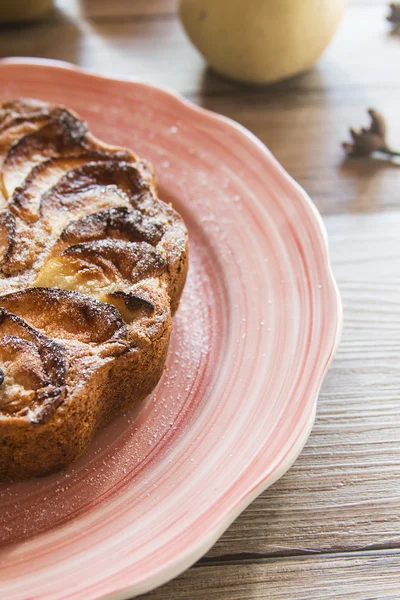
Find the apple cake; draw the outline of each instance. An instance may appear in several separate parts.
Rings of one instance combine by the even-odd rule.
[[[171,206],[158,199],[151,166],[126,149],[107,145],[89,133],[85,122],[67,108],[30,100],[17,100],[0,105],[0,273],[0,480],[42,476],[66,467],[82,453],[99,428],[149,394],[160,379],[166,358],[171,330],[171,317],[177,308],[186,277],[188,262],[188,234],[182,218]]]

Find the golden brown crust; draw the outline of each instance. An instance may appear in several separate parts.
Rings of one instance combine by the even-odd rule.
[[[2,206],[0,214],[0,480],[44,475],[66,467],[82,453],[99,427],[149,394],[161,377],[167,353],[171,329],[171,316],[177,308],[186,277],[188,262],[187,232],[180,215],[156,197],[154,177],[149,166],[127,150],[106,145],[89,134],[85,123],[67,109],[31,100],[20,100],[0,105],[0,199]]]

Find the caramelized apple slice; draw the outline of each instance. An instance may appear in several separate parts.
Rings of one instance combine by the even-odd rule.
[[[31,342],[18,338],[10,336],[4,336],[0,338],[0,370],[3,377],[3,381],[0,391],[0,409],[12,413],[19,411],[31,403],[35,396],[37,390],[49,384],[50,380],[45,372],[39,353],[35,345]]]
[[[81,167],[70,172],[62,178],[56,186],[43,196],[41,206],[41,214],[50,216],[65,211],[77,217],[87,216],[89,206],[92,212],[99,211],[118,206],[130,204],[134,206],[141,200],[147,196],[154,202],[153,193],[149,184],[143,178],[141,173],[144,166],[140,163],[130,163],[125,161],[109,160],[86,163]]]
[[[59,180],[67,173],[72,170],[77,168],[93,159],[96,155],[92,153],[88,153],[80,156],[68,156],[57,158],[48,159],[33,168],[22,184],[22,185],[16,188],[10,200],[10,210],[17,215],[29,222],[33,222],[39,218],[41,199],[46,192],[56,185]]]
[[[38,222],[34,227],[29,225],[8,211],[0,215],[0,272],[8,278],[13,275],[20,274],[25,270],[32,266],[36,259],[38,254],[43,250],[46,244],[46,239],[49,235],[49,229],[45,223]],[[0,293],[8,290],[8,280],[0,280]]]
[[[64,248],[68,246],[74,245],[80,242],[98,240],[108,238],[115,238],[133,242],[139,242],[144,241],[152,245],[156,245],[161,239],[164,232],[163,229],[154,219],[144,215],[138,210],[125,207],[117,207],[92,214],[72,222],[62,231],[60,238],[60,245]]]
[[[126,337],[126,328],[119,313],[114,307],[78,293],[61,289],[51,289],[34,287],[0,297],[0,306],[17,315],[37,330],[52,338],[74,339],[82,342],[99,344],[111,340],[120,339]]]
[[[101,268],[97,266],[89,264],[83,260],[69,258],[64,255],[58,255],[47,261],[40,271],[34,282],[34,286],[46,288],[56,288],[75,291],[81,294],[87,294],[96,299],[101,292],[110,285],[110,280]]]
[[[12,144],[8,151],[3,164],[3,185],[8,196],[11,196],[15,189],[23,182],[25,178],[36,165],[49,158],[59,156],[63,154],[77,154],[89,150],[89,144],[85,144],[87,129],[86,124],[77,118],[64,108],[55,108],[46,123],[41,127],[25,135],[18,141]]]
[[[52,107],[48,104],[37,100],[27,99],[22,100],[16,100],[2,104],[0,110],[0,135],[6,130],[21,124],[21,123],[43,121],[49,117]]]
[[[49,375],[53,384],[59,386],[64,383],[66,367],[64,358],[64,349],[62,345],[37,331],[21,318],[14,314],[3,308],[0,311],[0,336],[9,336],[19,338],[34,343],[38,350],[46,371]],[[5,303],[7,303],[7,296],[0,297],[5,299]]]
[[[8,196],[21,184],[34,167],[49,158],[71,155],[78,156],[83,153],[92,152],[120,160],[135,161],[135,156],[128,151],[114,148],[97,140],[87,132],[87,124],[68,110],[62,107],[58,107],[53,109],[41,128],[34,127],[33,133],[27,132],[22,138],[12,144],[8,151],[3,164],[3,185]]]
[[[2,126],[0,132],[0,165],[2,168],[11,149],[27,136],[33,134],[42,128],[46,123],[49,117],[42,117],[31,121],[17,120],[10,122],[7,127]]]
[[[107,302],[114,305],[118,310],[127,324],[132,322],[144,313],[150,315],[154,313],[155,307],[150,301],[130,292],[115,291],[102,294],[99,298],[102,302]]]
[[[148,313],[153,311],[154,307],[152,303],[132,293],[118,289],[125,286],[122,282],[115,283],[106,276],[102,268],[77,260],[72,260],[63,255],[54,258],[48,262],[35,283],[41,286],[47,286],[72,290],[82,294],[88,295],[102,302],[114,305],[122,316],[126,323],[130,323],[144,311]]]
[[[22,319],[2,308],[0,315],[0,409],[6,412],[22,414],[26,414],[32,423],[38,423],[49,417],[59,405],[65,396],[65,386],[66,364],[63,346],[34,330]]]
[[[45,117],[41,118],[35,119],[32,122],[21,119],[21,123],[17,118],[14,122],[9,123],[9,127],[2,127],[0,134],[0,208],[2,209],[7,207],[7,201],[9,194],[3,178],[2,168],[8,152],[10,148],[26,135],[36,131],[44,125],[47,119]]]
[[[126,242],[122,240],[105,239],[91,242],[84,242],[70,247],[62,253],[67,259],[71,258],[100,268],[111,281],[116,281],[121,278],[130,282],[135,282],[140,279],[160,276],[165,269],[165,261],[162,255],[155,249],[145,242],[140,243],[132,242]]]
[[[3,104],[0,110],[0,170],[2,168],[8,152],[11,146],[16,144],[21,138],[39,129],[45,124],[49,117],[51,111],[51,107],[41,102],[27,100],[25,101],[16,101]],[[6,208],[7,204],[8,193],[4,184],[1,172],[0,183],[0,198],[1,208]]]
[[[35,286],[46,287],[57,287],[74,290],[97,297],[104,289],[117,282],[125,281],[133,283],[140,279],[158,276],[165,270],[166,265],[163,256],[151,246],[145,242],[139,243],[107,239],[90,242],[84,242],[68,248],[59,255],[48,260],[42,268],[35,281]]]

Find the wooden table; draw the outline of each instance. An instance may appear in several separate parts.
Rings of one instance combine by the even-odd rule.
[[[340,31],[316,69],[301,77],[266,89],[243,88],[223,80],[207,70],[202,59],[186,39],[177,18],[175,0],[59,0],[57,13],[32,25],[1,29],[0,54],[49,57],[67,60],[97,70],[142,78],[174,89],[199,104],[237,120],[261,138],[278,159],[309,193],[324,216],[329,235],[332,261],[344,303],[345,321],[343,341],[321,391],[316,422],[308,444],[290,472],[249,506],[200,563],[174,581],[144,597],[149,600],[239,600],[263,598],[282,600],[345,598],[369,600],[400,597],[400,165],[382,160],[345,161],[340,142],[348,138],[347,125],[366,124],[366,107],[375,106],[388,117],[392,145],[400,148],[400,36],[392,35],[385,19],[388,4],[381,0],[352,0]]]

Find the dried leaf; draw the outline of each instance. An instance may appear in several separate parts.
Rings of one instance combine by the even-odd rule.
[[[394,150],[389,147],[386,140],[386,135],[387,129],[385,119],[379,112],[374,109],[368,109],[371,120],[370,128],[364,128],[357,130],[350,128],[350,133],[352,138],[352,142],[344,142],[342,145],[349,157],[367,157],[376,152],[380,152],[392,157],[400,157],[400,152]]]
[[[342,144],[349,156],[368,156],[374,152],[379,151],[384,152],[386,147],[386,124],[383,116],[377,111],[373,109],[369,109],[368,112],[371,118],[371,124],[369,128],[362,128],[360,131],[350,128],[350,133],[352,138],[352,142],[346,142]]]
[[[400,3],[391,3],[390,6],[391,11],[387,18],[388,21],[395,25],[399,25],[400,23]]]

